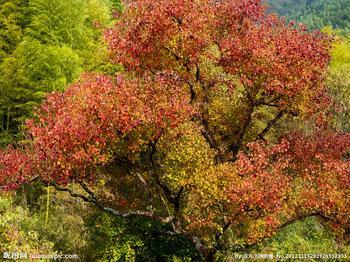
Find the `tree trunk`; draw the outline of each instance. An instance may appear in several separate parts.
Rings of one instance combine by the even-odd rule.
[[[216,253],[217,251],[215,249],[211,249],[207,254],[205,258],[205,261],[208,262],[214,262],[217,260],[215,259]]]

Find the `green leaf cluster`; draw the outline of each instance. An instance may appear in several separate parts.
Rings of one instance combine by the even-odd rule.
[[[50,92],[63,90],[67,85],[75,81],[83,71],[102,71],[106,73],[113,73],[117,68],[108,63],[107,48],[103,41],[102,30],[111,25],[113,20],[112,15],[113,10],[119,7],[108,0],[68,0],[62,1],[40,0],[30,0],[26,1],[14,0],[5,1],[1,0],[0,5],[0,120],[1,144],[5,145],[15,139],[21,139],[18,135],[22,122],[32,114],[32,109]]]

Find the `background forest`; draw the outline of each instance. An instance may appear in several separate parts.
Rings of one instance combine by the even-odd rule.
[[[350,13],[349,10],[349,0],[270,0],[269,3],[271,6],[271,11],[276,11],[280,14],[287,17],[287,20],[293,20],[304,23],[308,25],[310,29],[322,29],[323,27],[330,26],[335,29],[341,29],[344,33],[348,32],[349,28]]]
[[[111,62],[103,32],[114,25],[123,11],[123,4],[116,0],[0,0],[0,148],[6,148],[9,144],[26,145],[30,139],[26,134],[25,120],[33,116],[33,111],[49,93],[64,91],[70,84],[79,82],[85,71],[113,75],[123,68]],[[5,252],[24,252],[35,254],[78,254],[80,261],[201,261],[200,255],[190,241],[182,236],[160,235],[161,225],[143,218],[126,219],[110,215],[77,198],[70,197],[68,193],[58,191],[53,187],[43,186],[40,182],[29,185],[23,185],[15,192],[3,192],[0,196],[0,256]],[[350,133],[350,0],[269,0],[268,12],[276,12],[290,20],[307,24],[309,30],[320,30],[334,37],[331,53],[332,57],[327,73],[327,85],[334,100],[344,108],[338,112],[333,124],[338,130]],[[322,221],[315,217],[310,217],[284,227],[280,232],[256,245],[246,248],[246,253],[300,254],[305,253],[345,253],[350,255],[349,239],[342,239]],[[221,261],[235,261],[233,253],[219,254]]]

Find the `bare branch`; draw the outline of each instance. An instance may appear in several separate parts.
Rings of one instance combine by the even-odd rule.
[[[98,200],[96,196],[86,185],[87,184],[81,183],[81,184],[84,190],[88,193],[88,197],[82,194],[77,193],[75,192],[71,189],[65,187],[61,187],[59,186],[55,183],[48,183],[47,185],[53,186],[57,191],[68,192],[72,197],[81,199],[82,200],[87,203],[91,203],[98,207],[100,210],[113,214],[113,215],[125,218],[135,216],[150,218],[150,219],[164,223],[168,223],[172,221],[173,221],[174,217],[170,216],[163,217],[153,213],[154,212],[142,211],[138,210],[127,212],[122,212],[110,207],[105,206]]]

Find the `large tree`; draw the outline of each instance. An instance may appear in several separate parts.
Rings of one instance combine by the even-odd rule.
[[[317,216],[341,233],[349,233],[350,165],[345,153],[350,148],[350,135],[333,130],[331,126],[334,104],[327,92],[325,77],[329,60],[330,39],[321,33],[308,33],[304,27],[294,27],[272,14],[267,15],[259,0],[214,1],[210,0],[184,0],[168,1],[138,0],[129,2],[114,29],[106,31],[113,62],[123,64],[124,71],[115,77],[90,74],[64,92],[51,94],[37,111],[35,118],[27,122],[29,144],[10,148],[0,153],[0,181],[4,189],[15,189],[21,184],[39,180],[91,203],[105,211],[124,218],[143,217],[163,224],[162,234],[185,236],[207,261],[213,261],[217,252],[235,251],[249,247],[272,235],[285,226],[306,217]]]

